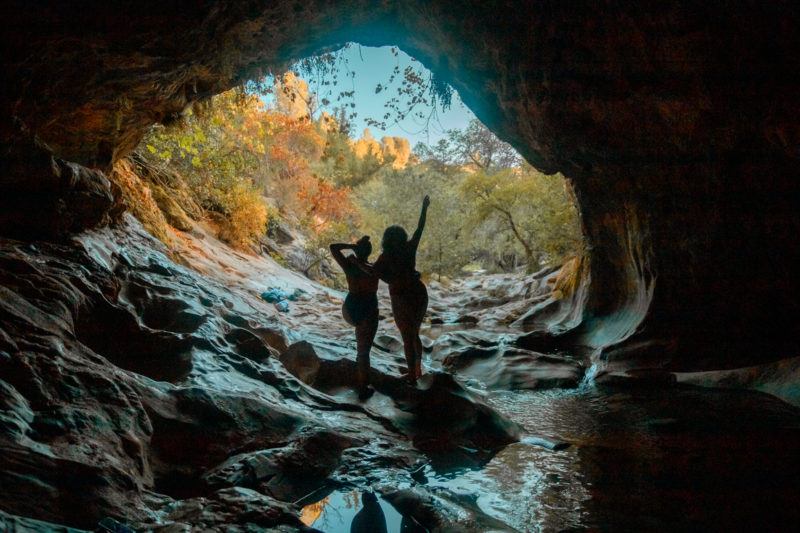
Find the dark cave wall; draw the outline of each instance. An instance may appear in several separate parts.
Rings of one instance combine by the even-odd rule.
[[[591,252],[591,289],[577,341],[605,348],[605,357],[634,366],[665,366],[684,369],[733,367],[797,355],[798,341],[793,325],[800,315],[798,299],[798,153],[800,37],[797,7],[791,2],[707,2],[498,2],[392,1],[206,2],[39,3],[7,2],[2,7],[4,62],[0,141],[18,138],[20,121],[64,159],[103,170],[132,149],[150,123],[171,121],[187,104],[314,51],[352,39],[368,44],[398,44],[452,84],[478,117],[544,172],[561,171],[574,182]],[[0,179],[5,194],[13,196],[20,178],[7,171]]]

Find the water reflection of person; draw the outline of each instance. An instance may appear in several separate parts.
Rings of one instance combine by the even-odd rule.
[[[426,195],[423,201],[418,226],[410,240],[405,230],[400,226],[394,225],[387,228],[384,233],[382,243],[382,253],[371,268],[364,268],[365,272],[375,274],[389,285],[393,315],[403,340],[409,380],[413,383],[422,375],[422,344],[419,336],[420,328],[426,312],[428,303],[427,291],[416,268],[416,258],[417,250],[426,221],[427,210],[430,204],[430,198]]]
[[[364,236],[356,244],[334,243],[330,245],[330,250],[334,258],[344,271],[347,281],[349,291],[342,308],[343,318],[351,325],[355,327],[357,346],[357,383],[360,398],[364,399],[372,394],[373,390],[369,385],[370,352],[377,329],[379,320],[377,299],[378,277],[366,270],[371,266],[367,261],[372,251],[372,246],[368,236]],[[341,251],[351,249],[355,255],[345,256]]]
[[[362,501],[363,507],[354,517],[351,524],[350,533],[387,533],[386,519],[375,494],[371,492],[362,492]]]

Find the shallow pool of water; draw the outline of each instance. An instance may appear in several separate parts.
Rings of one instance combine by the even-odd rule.
[[[756,393],[688,388],[601,390],[586,386],[582,389],[495,393],[490,396],[492,406],[523,425],[531,436],[571,443],[568,448],[556,451],[523,442],[505,447],[484,468],[440,475],[429,471],[427,483],[474,493],[482,511],[521,531],[558,531],[566,529],[645,530],[739,529],[743,526],[758,529],[781,529],[797,522],[800,486],[800,411],[774,398]]]
[[[489,393],[489,404],[524,426],[527,433],[520,442],[507,446],[482,468],[439,471],[427,466],[424,483],[475,497],[480,510],[519,531],[601,530],[606,531],[697,530],[792,530],[800,515],[800,410],[771,397],[757,393],[687,388],[649,388],[645,386],[621,389],[581,389]],[[358,492],[334,492],[321,501],[317,508],[306,507],[303,513],[318,513],[309,524],[325,532],[349,531],[353,517],[362,509]],[[390,532],[400,530],[402,518],[387,501],[377,498]],[[539,443],[570,443],[566,449],[552,450]]]
[[[337,490],[317,501],[302,506],[301,521],[306,525],[328,533],[369,533],[381,531],[382,524],[386,529],[387,533],[400,533],[403,518],[392,506],[380,497],[371,500],[358,490],[344,491]],[[354,526],[353,520],[360,514],[358,525]]]

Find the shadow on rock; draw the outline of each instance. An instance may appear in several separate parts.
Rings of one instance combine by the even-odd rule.
[[[365,444],[332,431],[318,430],[304,433],[286,446],[237,455],[230,458],[204,475],[204,481],[212,488],[237,486],[251,488],[282,501],[293,502],[323,487],[329,477],[340,464],[342,453],[345,449]]]
[[[193,387],[189,388],[171,388],[159,393],[142,387],[143,403],[154,428],[150,444],[151,462],[158,491],[177,497],[195,496],[205,492],[204,484],[199,481],[200,474],[234,454],[283,445],[302,423],[302,419],[297,415],[256,398]]]
[[[81,342],[119,367],[162,381],[177,381],[186,376],[192,369],[191,349],[193,344],[192,339],[181,334],[151,329],[140,322],[135,315],[124,309],[101,301],[80,313],[75,322],[75,335]]]

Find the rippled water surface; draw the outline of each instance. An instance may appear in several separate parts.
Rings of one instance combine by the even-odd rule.
[[[524,426],[528,432],[523,441],[504,448],[483,468],[439,473],[428,467],[427,484],[446,487],[458,493],[474,495],[481,510],[520,531],[603,530],[624,531],[683,530],[792,530],[800,514],[800,416],[797,409],[764,394],[687,388],[649,388],[645,386],[618,390],[579,389],[530,392],[496,392],[489,395],[489,404]],[[535,443],[570,443],[566,449],[553,450]],[[349,531],[349,524],[343,524],[324,531]]]
[[[573,446],[564,450],[556,451],[525,442],[531,440],[529,435],[523,442],[511,445],[500,451],[483,469],[465,471],[456,475],[436,476],[434,472],[429,475],[430,484],[444,486],[456,490],[468,490],[478,494],[478,504],[483,511],[520,530],[539,530],[549,523],[564,528],[579,526],[585,522],[581,519],[585,515],[584,502],[590,498],[588,483],[581,471],[578,450]],[[602,408],[602,402],[574,390],[553,390],[542,392],[528,392],[500,393],[490,399],[493,406],[547,441],[558,441],[560,436],[568,436],[567,428],[574,424],[590,432],[594,422],[592,415],[593,410]]]
[[[776,399],[756,393],[683,388],[640,388],[613,391],[592,389],[496,393],[490,400],[494,407],[524,425],[531,434],[571,443],[568,449],[555,451],[523,442],[505,447],[485,468],[430,481],[451,486],[467,487],[478,494],[481,509],[521,531],[557,531],[565,529],[641,530],[710,529],[716,530],[781,529],[796,523],[800,501],[800,420],[798,410]]]

